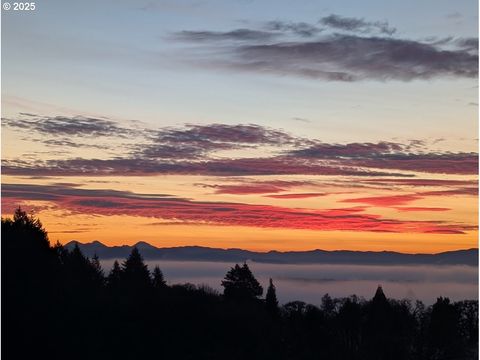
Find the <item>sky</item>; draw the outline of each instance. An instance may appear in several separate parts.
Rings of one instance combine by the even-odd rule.
[[[48,230],[51,241],[100,241],[108,245],[132,244],[143,240],[160,247],[193,245],[263,251],[278,250],[339,249],[430,253],[478,247],[478,5],[476,1],[268,1],[246,0],[218,1],[47,1],[38,2],[35,11],[2,11],[2,216],[10,216],[18,205],[39,217]]]

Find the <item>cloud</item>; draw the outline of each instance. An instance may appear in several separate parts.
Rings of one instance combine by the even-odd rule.
[[[335,14],[330,15],[322,18],[318,21],[323,25],[335,29],[353,32],[368,33],[376,32],[388,35],[392,35],[396,32],[396,28],[390,27],[388,21],[367,21],[362,18],[347,17],[343,17]]]
[[[316,158],[321,159],[344,158],[360,158],[365,157],[369,158],[401,151],[405,149],[405,145],[389,142],[380,142],[376,143],[359,143],[337,144],[319,143],[303,149],[293,150],[289,154],[303,158]]]
[[[397,172],[377,171],[345,166],[310,162],[289,157],[273,157],[269,158],[258,158],[216,159],[201,161],[162,161],[138,158],[100,159],[82,159],[78,158],[63,160],[49,160],[42,162],[27,162],[23,160],[11,161],[7,160],[3,161],[2,170],[3,174],[26,176],[30,175],[57,176],[87,176],[91,175],[100,176],[112,175],[133,176],[145,176],[162,174],[169,175],[195,175],[218,176],[242,176],[265,175],[317,175],[370,176],[397,176],[404,177],[413,176]]]
[[[310,123],[311,121],[309,119],[300,117],[293,117],[290,119],[297,121],[306,123]]]
[[[232,150],[246,148],[254,148],[260,146],[275,146],[279,147],[309,143],[308,140],[292,136],[281,130],[277,130],[254,124],[242,124],[234,125],[220,124],[198,125],[188,124],[182,128],[172,128],[162,129],[152,132],[151,140],[154,142],[148,145],[141,145],[139,155],[151,159],[195,159],[204,158],[210,152],[225,150]]]
[[[110,136],[125,137],[131,136],[134,130],[119,126],[117,122],[110,120],[80,116],[71,117],[63,116],[56,116],[52,117],[36,117],[32,119],[6,118],[2,118],[2,125],[7,127],[36,132],[42,134],[58,136],[62,136],[79,137],[83,136],[88,137]],[[35,115],[29,115],[31,118]]]
[[[397,205],[404,205],[414,201],[422,199],[422,197],[415,194],[404,194],[400,195],[376,196],[368,197],[356,198],[340,200],[342,202],[367,204],[372,206],[383,207],[391,207]]]
[[[71,158],[64,152],[59,159],[46,159],[40,151],[14,159],[3,159],[2,169],[5,174],[30,176],[97,175],[147,175],[166,174],[222,176],[273,175],[332,175],[378,177],[414,177],[407,172],[417,172],[471,175],[478,173],[478,153],[428,152],[424,141],[412,140],[404,144],[393,142],[331,144],[292,135],[282,130],[254,124],[227,125],[218,123],[205,125],[186,124],[185,126],[143,130],[123,128],[111,120],[104,126],[94,121],[91,127],[83,128],[83,123],[71,125],[71,121],[52,122],[18,119],[18,122],[10,119],[5,126],[15,126],[25,133],[44,132],[50,136],[32,140],[42,142],[47,146],[107,149],[115,146],[116,153],[120,152],[124,155],[107,158]],[[114,139],[119,133],[126,134],[132,130],[136,144],[110,144],[109,148],[103,144],[85,142],[82,133],[93,139],[99,136],[105,136],[105,140]],[[254,150],[262,157],[235,157],[235,150]],[[66,136],[78,126],[83,129],[75,136]],[[54,136],[54,131],[63,134]],[[113,154],[101,153],[106,156]],[[81,118],[74,117],[69,120]]]
[[[346,82],[366,80],[386,81],[390,80],[409,81],[419,79],[425,80],[442,77],[457,78],[476,78],[478,73],[478,38],[454,38],[415,40],[391,37],[397,31],[385,21],[367,21],[361,18],[344,17],[334,14],[319,19],[319,23],[328,29],[346,31],[350,33],[325,32],[316,25],[303,22],[269,21],[262,26],[269,31],[253,29],[240,29],[224,32],[202,31],[183,31],[175,34],[174,39],[193,42],[196,46],[191,59],[185,59],[185,53],[182,53],[182,60],[204,67],[237,71],[248,71],[269,74],[297,76],[321,80]]]
[[[375,159],[358,159],[345,162],[346,165],[370,168],[400,170],[433,173],[472,175],[478,173],[478,154],[474,153],[429,153],[425,154],[396,154],[388,155]]]
[[[88,144],[81,142],[77,142],[71,141],[67,139],[44,139],[39,141],[48,146],[53,147],[59,147],[66,148],[64,147],[81,148],[93,148],[100,149],[104,150],[109,148],[108,146],[97,144]],[[32,139],[29,140],[33,141],[37,141],[38,140]]]
[[[242,41],[268,41],[279,35],[271,32],[257,30],[247,29],[237,29],[230,31],[225,32],[205,31],[183,31],[177,32],[173,34],[173,40],[179,40],[192,42],[203,41],[223,41],[227,40]]]
[[[388,219],[375,214],[364,214],[360,208],[320,210],[316,209],[295,209],[265,205],[255,205],[242,203],[197,201],[161,194],[137,194],[125,191],[103,190],[95,190],[58,186],[23,184],[2,184],[2,203],[10,202],[47,200],[67,211],[75,213],[101,215],[120,215],[152,217],[170,221],[218,225],[243,226],[263,228],[285,228],[289,229],[361,231],[410,233],[462,234],[466,231],[476,229],[474,225],[450,224],[439,221],[411,221]]]
[[[402,170],[435,173],[462,174],[474,174],[478,173],[478,153],[413,153],[409,151],[413,146],[410,144],[403,144],[387,142],[380,142],[378,143],[323,144],[323,143],[318,144],[302,149],[296,149],[289,152],[290,156],[298,157],[306,159],[315,159],[324,160],[328,159],[337,161],[338,166],[381,169]]]
[[[287,194],[283,194],[265,195],[264,197],[279,199],[302,199],[306,198],[319,197],[329,195],[325,193],[289,193]]]
[[[449,77],[456,78],[461,77],[476,78],[478,71],[478,54],[473,54],[467,49],[456,49],[448,50],[431,44],[410,40],[380,37],[363,37],[352,35],[333,34],[314,41],[302,42],[285,42],[270,44],[244,45],[232,48],[231,58],[218,59],[218,64],[232,69],[286,75],[292,75],[330,81],[391,80],[409,81],[416,79],[430,79],[440,77]]]
[[[439,179],[363,179],[362,182],[379,185],[389,185],[387,184],[406,186],[421,186],[425,187],[450,186],[462,186],[464,185],[477,187],[478,182],[474,180],[461,180]]]
[[[433,212],[431,211],[437,212],[441,211],[440,212],[452,210],[450,208],[432,207],[395,207],[396,210],[406,212]]]
[[[263,194],[283,192],[293,187],[308,185],[314,184],[310,181],[296,181],[275,180],[271,181],[248,181],[243,183],[231,184],[217,184],[213,185],[207,184],[196,184],[206,188],[211,188],[215,189],[215,194],[231,194],[235,195],[256,194]]]
[[[324,30],[314,25],[303,22],[286,22],[284,21],[276,20],[265,23],[265,27],[270,30],[285,32],[290,32],[296,35],[303,37],[310,37],[314,36],[323,31]]]
[[[478,187],[473,187],[471,188],[463,188],[444,190],[418,192],[411,194],[406,194],[382,196],[376,196],[357,198],[346,199],[340,200],[340,202],[355,203],[360,203],[378,207],[393,207],[398,210],[413,211],[420,209],[427,209],[425,208],[414,207],[408,208],[399,208],[394,206],[401,205],[405,205],[418,200],[421,200],[427,197],[436,196],[478,196]]]

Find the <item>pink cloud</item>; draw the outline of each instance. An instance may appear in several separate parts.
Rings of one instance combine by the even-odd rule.
[[[450,208],[432,207],[395,207],[396,210],[406,212],[430,212],[432,211],[439,212],[452,210]]]
[[[282,194],[268,195],[264,195],[264,197],[279,199],[297,199],[308,198],[324,196],[329,195],[325,193],[290,193],[288,194]]]
[[[147,217],[175,221],[191,223],[269,228],[281,228],[326,231],[330,230],[383,232],[402,233],[416,233],[461,234],[468,230],[473,230],[477,226],[460,224],[451,224],[440,221],[429,221],[401,220],[385,218],[379,215],[361,213],[363,209],[358,207],[350,209],[331,209],[323,210],[262,205],[256,205],[243,203],[195,201],[161,194],[157,195],[146,195],[110,190],[94,190],[57,186],[24,185],[18,184],[4,184],[2,190],[2,201],[41,200],[47,200],[55,204],[59,208],[76,213],[102,215],[123,215]]]

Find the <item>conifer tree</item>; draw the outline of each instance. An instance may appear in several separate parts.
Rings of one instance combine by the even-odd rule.
[[[152,273],[152,283],[154,288],[157,289],[161,289],[166,287],[166,282],[164,278],[163,274],[158,265],[156,265]]]
[[[224,297],[232,299],[241,300],[254,299],[260,297],[263,293],[263,289],[252,273],[247,264],[245,263],[241,267],[237,264],[229,270],[221,284],[224,288]]]
[[[105,279],[104,273],[100,263],[99,258],[95,253],[94,255],[90,261],[91,267],[92,279],[96,285],[100,287],[104,285]]]
[[[273,315],[277,315],[279,310],[278,306],[278,302],[276,294],[276,288],[271,278],[269,280],[269,284],[266,295],[266,303],[265,301],[267,311],[271,314]]]
[[[127,259],[123,262],[122,267],[122,282],[125,286],[131,290],[136,290],[141,291],[150,288],[152,284],[148,267],[144,262],[143,258],[140,253],[138,249],[134,247],[131,252]]]
[[[107,277],[107,286],[112,290],[117,290],[120,286],[121,281],[122,277],[122,270],[117,260],[115,260],[112,268],[109,273]]]

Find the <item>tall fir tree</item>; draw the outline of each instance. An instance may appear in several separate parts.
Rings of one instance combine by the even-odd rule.
[[[152,274],[152,284],[154,288],[158,290],[161,289],[165,288],[167,286],[166,282],[164,278],[163,272],[161,270],[158,265],[156,266],[155,266],[153,271]]]
[[[266,308],[269,313],[273,315],[278,315],[279,309],[278,304],[278,300],[276,294],[276,288],[271,278],[269,280],[269,285],[267,290],[265,302]]]
[[[119,289],[122,279],[122,270],[118,261],[116,260],[115,259],[113,266],[108,275],[106,280],[107,284],[107,287],[111,290],[115,291]]]
[[[94,255],[90,261],[91,267],[92,279],[95,284],[99,287],[101,287],[104,285],[105,281],[104,271],[103,270],[100,263],[99,258],[96,253]]]
[[[141,292],[146,290],[152,287],[152,284],[148,267],[144,262],[143,258],[140,253],[136,246],[134,247],[131,252],[127,259],[123,262],[122,267],[122,284],[130,291],[137,291]]]

